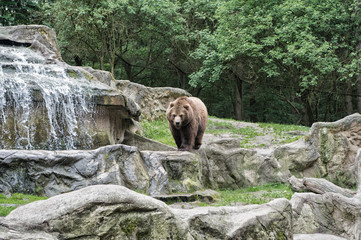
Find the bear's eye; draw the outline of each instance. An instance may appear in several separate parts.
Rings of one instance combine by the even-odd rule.
[[[183,114],[180,114],[180,118],[183,118]]]
[[[176,116],[176,114],[171,115],[173,116],[174,119]]]

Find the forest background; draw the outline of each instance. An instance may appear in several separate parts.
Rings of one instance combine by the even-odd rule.
[[[317,121],[333,121],[355,112],[361,112],[361,0],[57,0],[2,0],[0,4],[0,25],[7,26],[23,24],[44,24],[55,30],[63,58],[70,65],[87,66],[112,72],[116,79],[125,79],[151,87],[166,86],[182,88],[205,101],[211,116],[256,122],[272,122],[276,123],[310,125]]]

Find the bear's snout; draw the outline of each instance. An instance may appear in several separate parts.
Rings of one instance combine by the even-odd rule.
[[[181,126],[181,119],[178,115],[176,118],[175,116],[174,123],[175,127],[177,128]]]

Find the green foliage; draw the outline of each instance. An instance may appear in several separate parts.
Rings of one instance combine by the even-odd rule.
[[[0,6],[0,26],[8,26],[24,24],[33,23],[33,24],[37,22],[37,18],[39,17],[39,13],[40,9],[39,4],[43,1],[27,0],[2,0]]]
[[[101,69],[105,69],[106,62],[109,64],[109,70],[113,73],[119,74],[117,78],[126,78],[130,80],[147,70],[157,61],[159,65],[167,59],[169,52],[169,48],[172,43],[177,41],[177,36],[183,32],[183,20],[177,12],[178,8],[177,4],[170,1],[127,0],[79,1],[63,0],[61,1],[48,2],[46,6],[46,11],[51,17],[49,20],[51,25],[57,31],[61,46],[63,50],[67,50],[64,54],[65,58],[72,60],[76,57],[82,61],[91,62],[98,61]],[[65,53],[71,53],[70,56]]]
[[[9,214],[10,212],[16,208],[16,206],[6,206],[6,204],[8,204],[13,205],[11,204],[17,205],[21,205],[29,203],[34,201],[43,200],[47,199],[47,197],[36,196],[34,195],[30,195],[19,193],[15,193],[8,197],[3,194],[0,194],[0,216],[5,216]]]
[[[190,75],[192,86],[209,86],[218,81],[234,81],[232,75],[236,75],[243,83],[247,82],[254,86],[249,93],[244,91],[246,97],[251,96],[251,114],[261,115],[257,119],[263,121],[287,122],[291,114],[299,113],[299,119],[310,125],[315,119],[321,117],[317,109],[322,109],[324,118],[333,114],[337,118],[338,108],[332,109],[328,103],[332,98],[332,94],[341,94],[347,87],[347,83],[355,83],[356,77],[361,73],[360,68],[354,68],[361,63],[357,57],[360,53],[358,45],[360,41],[360,17],[356,18],[359,5],[356,1],[344,1],[334,0],[321,3],[318,1],[242,1],[233,0],[221,2],[215,14],[217,25],[214,31],[204,30],[199,46],[191,55],[196,59],[203,62],[200,69]],[[259,99],[260,93],[267,93],[262,96],[275,98],[267,102]],[[262,112],[272,109],[272,103],[276,111],[270,114]],[[277,114],[277,110],[283,114],[287,111],[285,116]],[[306,112],[308,119],[301,118]],[[321,104],[315,105],[320,102],[324,102],[325,108]],[[244,101],[243,105],[248,106],[248,102]],[[279,116],[283,117],[278,119],[271,119]],[[288,109],[283,106],[289,105]]]

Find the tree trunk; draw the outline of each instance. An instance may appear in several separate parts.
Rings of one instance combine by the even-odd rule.
[[[177,72],[179,79],[179,84],[181,89],[185,89],[185,84],[186,74],[182,71],[178,69],[177,68]]]
[[[361,113],[361,75],[360,73],[357,77],[357,81],[356,85],[357,89],[357,109],[358,113]],[[359,4],[355,5],[354,4],[355,8],[354,13],[357,19],[358,18],[360,17],[359,12]],[[361,48],[361,42],[358,42],[357,46],[356,47],[357,57],[360,58],[360,56],[359,52]],[[360,34],[360,29],[359,26],[355,32],[355,38],[359,36]],[[359,66],[360,68],[360,65]]]
[[[127,76],[127,80],[132,81],[132,65],[123,58],[120,58],[122,62],[122,64],[126,72]]]
[[[104,58],[102,57],[100,57],[100,69],[103,70],[104,70]]]
[[[357,77],[357,81],[356,85],[357,89],[357,109],[358,113],[361,113],[361,75],[360,73]]]
[[[243,120],[243,114],[242,116],[243,108],[243,94],[242,89],[243,91],[242,81],[239,77],[235,75],[235,85],[236,83],[235,93],[236,97],[235,102],[235,118],[238,120]]]
[[[347,115],[351,115],[352,114],[354,110],[353,111],[352,96],[350,93],[350,91],[349,89],[346,93],[345,99],[346,103],[346,107]]]
[[[309,91],[305,91],[301,93],[301,99],[307,115],[307,121],[306,125],[310,126],[315,122],[311,105],[310,105],[308,97],[309,97]]]
[[[253,122],[258,122],[257,113],[255,107],[256,109],[256,103],[257,105],[255,93],[256,89],[256,85],[255,84],[251,84],[250,93],[251,94],[250,101],[250,121]]]
[[[168,59],[168,61],[176,70],[179,78],[180,88],[185,89],[185,83],[186,75],[187,75],[180,67],[179,68],[177,64],[172,61],[173,60]]]
[[[83,64],[82,63],[82,59],[77,55],[74,56],[75,65],[78,66],[82,66]]]

